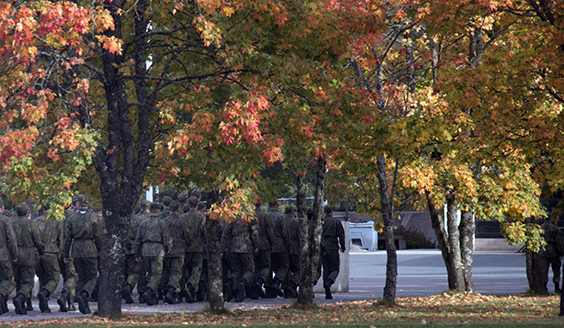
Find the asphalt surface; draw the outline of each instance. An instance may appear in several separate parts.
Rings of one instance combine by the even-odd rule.
[[[485,295],[493,295],[516,294],[526,292],[528,288],[528,284],[526,276],[525,257],[522,253],[516,253],[509,251],[478,251],[474,253],[473,274],[473,281],[476,292]],[[396,297],[424,297],[444,293],[448,288],[446,269],[439,250],[402,250],[397,252],[398,256],[398,275]],[[316,294],[314,301],[319,303],[377,299],[381,299],[385,281],[386,251],[376,252],[350,252],[350,274],[349,292],[333,293],[333,300],[325,300],[324,294]],[[45,314],[40,313],[37,299],[33,299],[34,311],[29,311],[27,315],[16,315],[12,302],[8,300],[9,312],[0,316],[0,323],[24,320],[37,320],[57,318],[84,317],[79,311],[63,313],[58,311],[58,306],[54,297],[48,302],[53,313]],[[174,305],[163,304],[162,300],[158,305],[150,306],[143,304],[122,304],[122,313],[147,314],[173,312],[192,312],[204,309],[206,303],[182,303]],[[292,299],[277,298],[256,300],[246,299],[242,303],[229,302],[225,305],[230,309],[246,309],[276,306],[291,303]],[[90,308],[94,313],[97,309],[97,303],[90,303]],[[554,287],[549,283],[549,292]]]

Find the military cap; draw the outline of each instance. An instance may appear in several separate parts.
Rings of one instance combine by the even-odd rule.
[[[206,207],[206,203],[204,202],[199,202],[198,205],[197,209],[199,210],[207,208]]]
[[[169,206],[172,201],[172,198],[169,196],[164,196],[162,200],[163,205],[168,206]]]
[[[154,202],[156,203],[152,203],[150,207],[150,209],[154,210],[159,209],[157,210],[162,210],[162,205],[160,203]]]
[[[171,211],[173,212],[179,209],[180,207],[180,203],[176,201],[172,201],[169,206],[170,210]]]
[[[152,202],[148,200],[145,200],[141,201],[141,202],[140,206],[144,208],[149,208],[151,206]]]
[[[177,197],[177,201],[181,203],[185,202],[188,198],[188,194],[185,192],[181,192]]]
[[[189,197],[191,198],[188,198],[188,205],[192,208],[196,207],[198,203],[198,201],[199,201],[197,197],[193,196]]]
[[[25,202],[18,205],[17,205],[16,209],[16,213],[18,216],[22,216],[26,215],[29,208],[27,204]]]
[[[200,198],[202,194],[200,190],[196,188],[191,191],[191,196],[196,196],[194,197]]]

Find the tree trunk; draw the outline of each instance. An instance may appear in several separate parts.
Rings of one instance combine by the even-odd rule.
[[[460,240],[462,263],[462,271],[464,282],[465,287],[465,291],[470,292],[474,292],[474,289],[472,277],[472,273],[473,255],[475,224],[473,212],[469,211],[465,211],[461,213],[461,221],[459,226],[460,236]]]
[[[309,226],[309,222],[307,216],[306,191],[305,185],[306,175],[297,175],[297,192],[296,201],[298,217],[300,224],[300,279],[299,292],[297,300],[298,303],[304,305],[311,304],[313,301],[314,291],[313,293],[314,282],[312,273],[311,252],[311,242]]]
[[[534,252],[527,248],[525,251],[526,257],[526,270],[529,287],[530,292],[540,294],[546,294],[547,290],[545,286],[544,279],[543,275],[541,271],[540,256],[538,252]],[[527,218],[525,223],[538,223],[538,218]]]
[[[313,284],[317,283],[321,273],[321,259],[320,246],[322,230],[322,223],[324,212],[323,213],[324,191],[324,187],[326,167],[327,159],[324,155],[318,158],[316,169],[316,175],[317,175],[314,198],[313,213],[311,248],[311,275],[313,278]]]
[[[221,222],[216,220],[209,219],[206,219],[205,234],[207,244],[208,256],[208,293],[209,307],[212,312],[222,310],[224,309],[223,286],[222,272],[223,270],[220,256]],[[219,200],[219,193],[213,190],[208,198],[209,205],[215,203]]]
[[[391,201],[389,197],[385,155],[382,155],[377,157],[378,174],[377,175],[379,183],[379,189],[381,200],[381,211],[384,223],[384,233],[387,257],[386,274],[386,280],[384,290],[383,299],[385,303],[391,304],[395,303],[397,280],[397,255],[393,232],[394,226]]]
[[[454,195],[449,195],[447,198],[447,216],[448,238],[450,256],[449,257],[452,268],[451,272],[452,276],[449,280],[449,290],[454,290],[463,291],[465,290],[463,270],[462,269],[462,261],[460,241],[460,233],[458,227],[457,213],[458,211],[456,204]]]

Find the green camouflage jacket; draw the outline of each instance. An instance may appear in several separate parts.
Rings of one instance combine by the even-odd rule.
[[[294,255],[298,255],[300,251],[300,247],[299,224],[299,220],[290,214],[285,215],[288,230],[288,234],[290,245],[289,252]]]
[[[290,243],[289,239],[287,226],[286,221],[284,214],[274,210],[268,210],[267,215],[269,216],[273,229],[274,235],[273,248],[273,252],[284,252],[288,251],[290,247]]]
[[[171,235],[172,241],[172,249],[164,257],[184,257],[187,249],[191,242],[190,228],[187,221],[178,214],[172,213],[167,217],[165,221],[168,226]]]
[[[189,230],[189,239],[190,241],[187,245],[185,252],[203,252],[204,248],[204,244],[203,240],[204,236],[204,228],[205,216],[201,213],[193,209],[186,213],[181,215],[181,218],[187,222]]]
[[[97,257],[101,249],[101,230],[99,218],[89,210],[85,212],[76,211],[66,221],[65,235],[64,254],[64,258],[82,258]]]
[[[0,215],[0,261],[7,261],[18,257],[18,245],[16,236],[13,230],[11,220],[7,217],[3,215]]]
[[[223,253],[253,253],[253,249],[258,247],[258,240],[255,234],[252,234],[251,225],[245,223],[240,219],[236,219],[227,226],[222,235],[221,242],[221,248]]]
[[[138,228],[142,221],[146,220],[150,215],[150,211],[144,211],[137,214],[132,217],[130,217],[129,224],[128,237],[125,243],[126,254],[130,254],[134,253],[134,247]]]
[[[42,241],[45,246],[45,253],[57,254],[62,253],[64,246],[64,235],[63,222],[61,221],[51,219],[47,219],[46,216],[41,216],[33,220],[32,224],[36,230],[40,233]]]
[[[150,216],[140,224],[137,231],[134,249],[136,257],[154,257],[159,256],[164,257],[165,252],[171,251],[172,245],[172,240],[169,229],[165,221],[158,218],[158,216]]]
[[[328,216],[323,219],[322,229],[321,244],[321,250],[339,250],[339,244],[341,245],[341,249],[345,249],[345,241],[344,230],[340,220],[331,216]]]
[[[259,250],[268,250],[272,247],[274,240],[274,234],[272,226],[270,219],[268,215],[262,211],[258,211],[255,213],[256,219],[251,221],[251,227],[254,234],[256,234],[259,242],[258,247]]]
[[[37,252],[42,256],[45,247],[41,239],[39,231],[32,226],[32,221],[26,216],[19,216],[14,220],[12,221],[12,225],[18,244],[18,250],[17,263],[20,265],[35,265],[37,259],[36,256]]]

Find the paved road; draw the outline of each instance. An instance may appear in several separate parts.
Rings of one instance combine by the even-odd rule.
[[[525,292],[528,288],[525,266],[525,258],[524,254],[505,251],[498,252],[484,251],[474,253],[473,278],[476,292],[491,295],[514,294]],[[398,280],[396,297],[422,297],[439,294],[447,290],[448,286],[445,266],[439,250],[403,250],[398,252]],[[349,293],[336,293],[333,300],[325,300],[323,294],[317,294],[315,301],[319,303],[349,301],[367,299],[378,299],[382,297],[385,278],[386,254],[384,250],[376,252],[358,252],[350,253],[350,278]],[[122,304],[123,313],[149,314],[163,312],[174,312],[197,311],[203,308],[205,304],[199,303],[191,304],[183,303],[175,305],[161,304],[153,306],[140,305],[136,303],[131,305]],[[60,313],[55,299],[50,300],[49,304],[54,313],[48,314],[39,313],[37,299],[34,303],[35,310],[24,316],[15,315],[13,305],[9,302],[10,312],[0,316],[0,322],[6,322],[22,320],[38,320],[57,317],[75,317],[84,316],[80,312]],[[241,303],[227,302],[227,307],[233,309],[237,308],[244,309],[285,304],[294,301],[288,299],[278,298],[276,299],[246,300]],[[95,303],[91,303],[91,310],[96,311]]]

